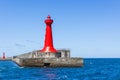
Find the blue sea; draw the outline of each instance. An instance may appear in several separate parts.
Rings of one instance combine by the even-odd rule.
[[[83,67],[73,68],[26,68],[20,67],[13,62],[11,61],[0,61],[0,80],[120,80],[120,59],[118,58],[86,58],[88,59],[84,59],[84,65]]]

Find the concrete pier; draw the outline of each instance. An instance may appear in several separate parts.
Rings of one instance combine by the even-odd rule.
[[[55,49],[54,45],[53,44],[52,28],[52,25],[53,21],[49,15],[48,15],[47,19],[44,21],[46,25],[46,31],[45,35],[44,46],[41,50],[37,50],[30,52],[15,56],[13,56],[13,61],[19,65],[23,67],[79,67],[83,66],[83,59],[81,58],[74,58],[70,57],[70,50],[68,49]]]
[[[83,59],[81,58],[15,58],[12,60],[20,66],[23,67],[79,67],[83,66]]]
[[[54,53],[42,53],[38,50],[30,52],[15,56],[14,55],[12,60],[17,64],[22,67],[79,67],[83,66],[83,58],[78,57],[80,58],[75,57],[74,59],[74,57],[70,57],[70,50],[64,49],[60,49],[62,50],[58,50],[58,52]]]
[[[15,62],[18,66],[23,67],[82,67],[83,65],[83,59],[81,58],[8,58],[4,59],[0,58],[0,60],[5,61],[11,61]]]

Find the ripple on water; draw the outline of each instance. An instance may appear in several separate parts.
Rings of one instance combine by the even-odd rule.
[[[120,80],[120,59],[84,59],[84,66],[79,68],[26,68],[17,66],[16,64],[10,61],[0,61],[0,80]]]

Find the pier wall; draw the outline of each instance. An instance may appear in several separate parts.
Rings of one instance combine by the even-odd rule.
[[[16,58],[12,60],[15,62],[20,66],[25,67],[78,67],[83,66],[83,59],[81,58]]]
[[[30,52],[16,56],[13,57],[13,61],[19,65],[19,66],[26,67],[78,67],[83,66],[83,59],[81,58],[76,58],[70,57],[70,50],[66,49],[62,49],[60,50],[56,50],[59,51],[55,53],[51,53],[49,52],[43,53],[38,50]]]

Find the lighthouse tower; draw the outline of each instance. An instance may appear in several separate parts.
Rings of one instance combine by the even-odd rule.
[[[3,59],[5,59],[5,52],[3,52]]]
[[[56,53],[58,51],[54,48],[53,43],[52,30],[52,26],[50,25],[54,22],[53,21],[49,15],[48,16],[46,20],[45,19],[46,27],[46,31],[45,35],[44,46],[42,50],[40,50],[40,52],[45,53],[49,53],[50,56],[50,53]]]

